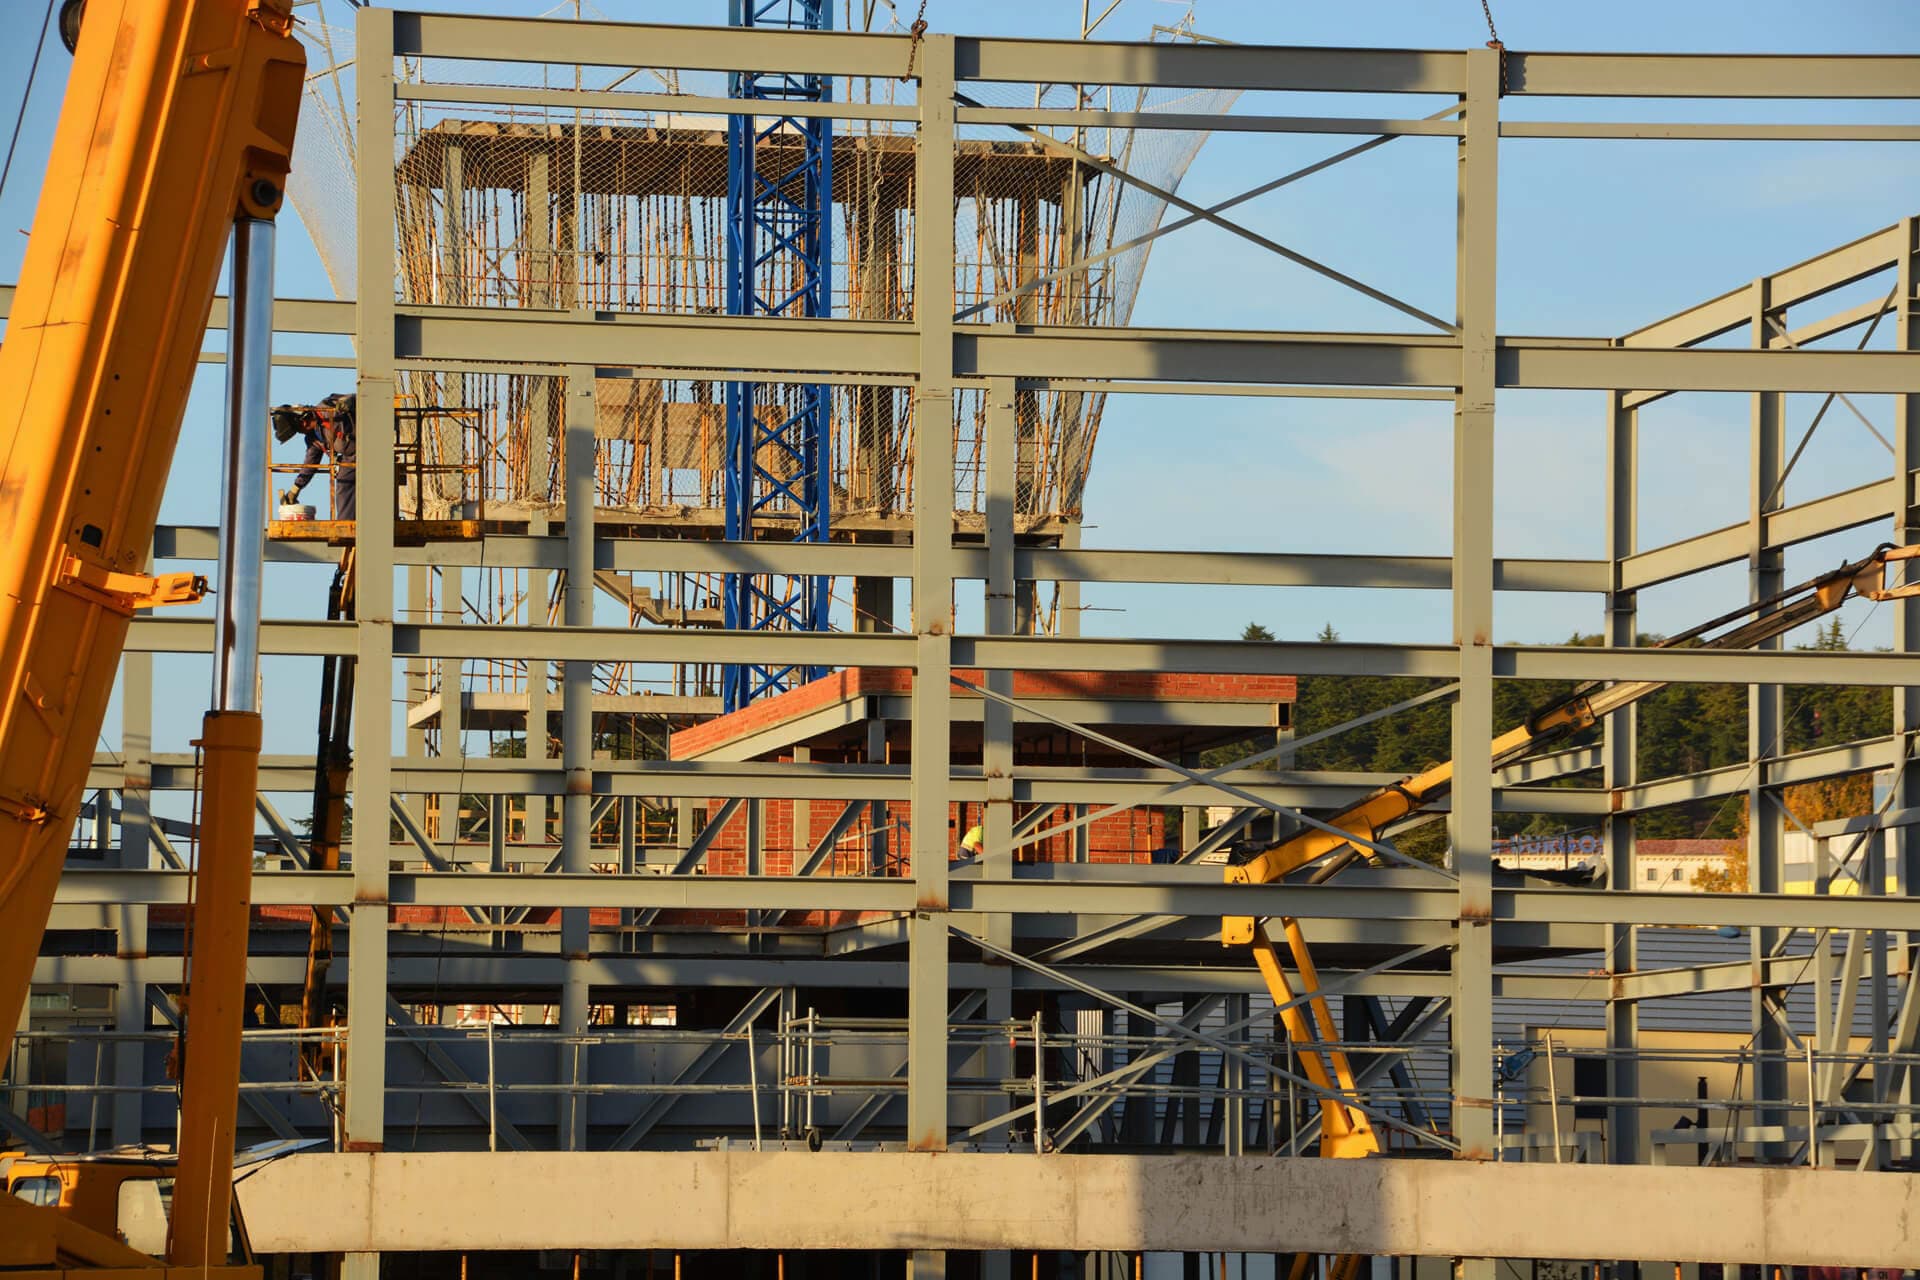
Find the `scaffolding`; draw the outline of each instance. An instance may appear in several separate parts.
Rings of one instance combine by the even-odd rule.
[[[829,117],[788,114],[792,105],[829,102],[832,78],[815,74],[740,72],[730,78],[730,97],[769,104],[767,117],[735,113],[727,119],[727,313],[738,316],[826,317],[830,312],[833,128]],[[828,456],[831,443],[828,387],[801,383],[786,394],[768,393],[751,381],[726,384],[726,537],[733,541],[754,541],[761,511],[791,512],[792,541],[817,544],[829,541]],[[831,579],[824,575],[765,575],[730,573],[723,580],[724,623],[729,629],[823,631],[829,628]],[[722,671],[722,703],[729,712],[826,674],[826,668],[727,664]],[[729,19],[737,27],[811,31],[831,28],[829,0],[732,0]]]

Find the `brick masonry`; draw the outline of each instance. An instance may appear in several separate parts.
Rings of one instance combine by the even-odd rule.
[[[1025,700],[1179,701],[1269,705],[1292,703],[1297,695],[1297,680],[1290,676],[1239,676],[1155,671],[1131,672],[1014,672],[1012,696]],[[670,755],[677,760],[696,759],[745,736],[761,733],[822,709],[870,696],[912,694],[912,672],[901,668],[868,668],[841,671],[671,736]],[[910,875],[911,815],[905,803],[888,803],[876,815],[870,805],[840,840],[818,873],[834,875]],[[842,808],[840,801],[763,800],[763,875],[788,875],[830,831]],[[1142,864],[1167,844],[1168,812],[1158,808],[1135,808],[1100,817],[1084,830],[1085,861],[1109,864]],[[745,811],[731,818],[710,845],[706,870],[715,875],[747,875]],[[1062,862],[1078,860],[1076,832],[1042,839],[1016,849],[1016,861]],[[948,856],[957,856],[965,831],[985,820],[980,804],[953,804],[945,816]],[[1023,750],[1022,764],[1074,764],[1069,755],[1041,759]],[[958,678],[979,685],[985,674],[977,669],[955,669]],[[845,754],[843,747],[813,753],[816,762]],[[793,759],[789,749],[758,757],[781,761]],[[1041,830],[1068,820],[1065,810],[1042,824]],[[725,801],[715,799],[705,807],[709,817],[718,813]],[[955,688],[955,699],[979,697]],[[897,749],[890,759],[903,762]]]
[[[1072,699],[1273,705],[1293,703],[1298,685],[1292,676],[1229,676],[1186,672],[1014,672],[1012,696],[1025,700]],[[672,734],[669,755],[676,760],[697,759],[745,735],[759,733],[830,706],[875,696],[911,696],[912,672],[901,667],[842,670],[736,712]],[[1015,850],[1020,862],[1066,862],[1078,859],[1078,838],[1084,838],[1086,861],[1103,864],[1144,864],[1167,843],[1168,811],[1158,808],[1133,808],[1099,818],[1081,832],[1047,837]],[[911,814],[906,803],[886,803],[876,812],[868,805],[817,872],[824,876],[910,875]],[[763,804],[765,875],[790,875],[832,827],[843,809],[841,802],[768,799]],[[704,872],[711,875],[747,874],[745,812],[728,821],[711,844]],[[458,908],[406,905],[389,909],[394,925],[415,928],[478,928]],[[745,919],[740,911],[663,911],[657,924],[671,928],[741,927]],[[956,857],[966,830],[985,821],[982,804],[952,804],[946,816],[946,847]],[[311,915],[306,907],[254,907],[254,928],[305,930]],[[847,913],[795,912],[782,919],[787,927],[848,924],[859,917]],[[1022,748],[1021,764],[1077,764],[1060,735],[1050,754]],[[537,931],[558,926],[558,910],[536,909],[515,927]],[[590,911],[593,927],[618,927],[621,912],[611,907]],[[956,676],[975,685],[985,682],[982,670],[956,668]],[[815,761],[850,757],[844,747],[814,752]],[[1074,817],[1064,808],[1043,822],[1041,831]],[[155,907],[155,924],[161,923],[185,908]],[[725,802],[715,798],[703,806],[707,817],[716,814]],[[791,761],[791,748],[758,758]],[[905,757],[896,745],[890,758],[900,764]],[[956,688],[955,699],[979,697]],[[1027,814],[1024,805],[1015,811],[1016,822]]]

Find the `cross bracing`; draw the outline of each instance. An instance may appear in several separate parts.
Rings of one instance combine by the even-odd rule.
[[[1601,137],[1607,126],[1503,121],[1496,51],[1262,50],[526,22],[366,11],[359,38],[363,222],[398,226],[403,177],[390,179],[396,102],[583,106],[571,91],[403,82],[389,68],[407,57],[771,68],[774,75],[911,78],[913,100],[889,103],[923,208],[979,158],[969,130],[1000,127],[1015,163],[1040,165],[1029,129],[1163,128],[1154,111],[976,105],[986,85],[1051,81],[1450,95],[1460,108],[1423,121],[1224,116],[1236,132],[1314,131],[1458,148],[1463,287],[1445,327],[1365,334],[1187,330],[964,314],[1072,263],[1070,257],[963,298],[948,266],[964,257],[945,218],[915,222],[905,311],[770,318],[399,297],[386,236],[363,236],[358,304],[283,302],[283,330],[353,336],[373,473],[399,381],[537,374],[550,380],[546,464],[558,494],[596,520],[533,511],[467,541],[402,544],[395,515],[371,505],[361,520],[362,622],[270,621],[269,654],[358,656],[355,811],[407,813],[396,834],[368,820],[346,870],[299,870],[297,829],[270,825],[255,897],[264,911],[337,910],[343,1082],[278,1076],[263,1038],[252,1080],[283,1122],[359,1150],[485,1144],[485,1027],[496,1028],[493,1130],[501,1147],[604,1148],[637,1126],[666,1145],[838,1132],[892,1148],[1272,1150],[1314,1120],[1266,1006],[1211,1007],[1261,996],[1257,974],[1216,942],[1221,914],[1297,917],[1317,945],[1323,987],[1355,1002],[1340,1044],[1370,1061],[1361,1104],[1471,1160],[1581,1158],[1617,1165],[1756,1162],[1895,1168],[1910,1159],[1915,1111],[1911,896],[1916,878],[1912,603],[1895,605],[1892,653],[1656,651],[1638,645],[1634,593],[1742,562],[1763,595],[1781,550],[1827,536],[1911,544],[1916,491],[1915,220],[1902,208],[1869,213],[1879,231],[1626,335],[1505,336],[1493,318],[1491,235],[1500,137]],[[1011,685],[1016,673],[1151,671],[1248,676],[1406,675],[1450,683],[1461,776],[1448,805],[1451,875],[1378,865],[1318,885],[1226,886],[1207,862],[1016,863],[1018,840],[1114,805],[1164,809],[1199,854],[1204,806],[1325,812],[1390,779],[1257,766],[1195,784],[1193,761],[1036,761],[1020,737],[1038,723],[1134,741],[1097,697],[1047,723]],[[1128,550],[1023,524],[1033,396],[1151,395],[1169,406],[1219,392],[1454,401],[1454,545],[1405,556]],[[980,505],[956,501],[963,467],[890,472],[904,502],[882,540],[789,545],[637,522],[594,480],[615,379],[729,383],[746,351],[762,384],[830,388],[848,404],[909,403],[913,456],[962,458],[970,414],[926,412],[978,396]],[[1491,738],[1494,683],[1560,677],[1886,688],[1892,733],[1803,752],[1783,751],[1759,697],[1751,759],[1671,777],[1637,777],[1624,716],[1599,743],[1495,772],[1468,747]],[[1872,770],[1893,775],[1878,817],[1808,832],[1875,893],[1784,894],[1779,841],[1756,823],[1749,894],[1650,894],[1619,873],[1604,888],[1550,885],[1495,868],[1493,815],[1557,811],[1603,829],[1615,870],[1630,870],[1634,822],[1679,798],[1750,796],[1763,811],[1786,786]],[[42,964],[47,984],[145,994],[177,980],[175,908],[187,884],[162,851],[191,837],[147,818],[150,800],[191,788],[192,760],[142,745],[155,655],[207,651],[205,623],[151,618],[133,628],[127,739],[96,762],[106,854],[66,876],[62,928],[138,930],[137,960],[79,934]],[[900,724],[876,758],[605,758],[594,740],[618,712],[610,667],[703,663],[909,672],[904,692],[870,698],[837,733]],[[1036,635],[1024,594],[1034,582],[1450,590],[1458,644],[1327,645]],[[1608,540],[1593,559],[1495,557],[1488,511],[1495,392],[1533,387],[1606,392]],[[613,622],[568,592],[606,593],[600,573],[912,580],[912,615],[898,631],[777,633]],[[1511,54],[1504,75],[1512,96],[1903,97],[1920,81],[1912,59]],[[1639,414],[1665,395],[1735,393],[1755,404],[1748,519],[1650,549],[1634,537]],[[1818,431],[1859,431],[1843,394],[1893,446],[1886,475],[1845,491],[1786,503],[1781,481],[1800,430],[1780,401],[1802,391],[1836,398]],[[1491,629],[1495,591],[1573,593],[1604,606],[1607,644],[1580,648],[1500,643]],[[1554,1034],[1563,1063],[1503,1069],[1492,1050],[1522,999],[1583,1010]],[[1613,125],[1629,138],[1866,138],[1868,125]],[[534,607],[477,627],[452,604],[479,573],[523,572]],[[1712,1079],[1703,1143],[1665,1123],[1695,1102],[1665,1081],[1707,1056],[1744,1063],[1740,1084]],[[388,1002],[410,1011],[552,1007],[552,1027],[405,1026]],[[128,1137],[165,1124],[87,1077],[65,1105]],[[1653,1011],[1706,997],[1735,1043],[1675,1047]],[[144,999],[96,1046],[111,1080],[151,1058]],[[395,741],[389,708],[411,698],[399,665],[436,680],[438,716]],[[263,926],[252,976],[271,991],[297,984],[303,957]],[[525,756],[467,756],[462,728],[518,714]],[[955,804],[982,815],[987,855],[950,867],[944,817]],[[912,815],[884,864],[838,856],[849,831],[862,850],[890,805]],[[481,663],[515,664],[517,705],[461,699]],[[954,634],[954,583],[987,584],[982,629]],[[211,555],[208,530],[174,525],[158,536],[165,559]],[[1158,711],[1165,739],[1217,723],[1196,703]],[[268,759],[265,786],[297,792],[311,759]],[[826,845],[771,829],[781,807],[808,811]],[[713,874],[734,821],[756,870]],[[610,1025],[607,1009],[671,1008],[673,1026]],[[396,605],[395,574],[421,582],[431,613]],[[1719,951],[1672,951],[1659,929],[1718,938]],[[701,415],[659,412],[663,454]],[[279,543],[275,564],[326,559],[313,544]],[[823,98],[824,117],[857,120],[862,103]],[[694,825],[732,805],[704,847]]]

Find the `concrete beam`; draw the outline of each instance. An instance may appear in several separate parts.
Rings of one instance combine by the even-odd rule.
[[[1820,1170],[1516,1164],[1445,1161],[1123,1156],[719,1151],[683,1153],[475,1153],[296,1155],[266,1166],[238,1186],[254,1246],[261,1252],[700,1248],[756,1249],[1149,1250],[1302,1251],[1388,1255],[1637,1259],[1642,1261],[1904,1266],[1913,1260],[1909,1223],[1920,1215],[1920,1178],[1878,1172],[1838,1178]],[[638,1186],[649,1192],[609,1213],[608,1188]]]

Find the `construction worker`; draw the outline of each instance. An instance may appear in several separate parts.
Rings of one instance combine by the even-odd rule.
[[[303,436],[307,444],[304,469],[297,473],[291,486],[278,497],[283,504],[299,503],[301,493],[323,464],[330,461],[334,520],[355,520],[357,487],[356,442],[356,394],[336,392],[314,405],[282,405],[271,409],[272,427],[277,442],[286,443],[297,435]]]

